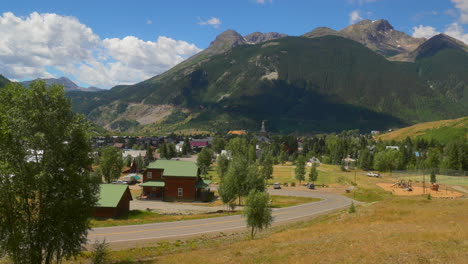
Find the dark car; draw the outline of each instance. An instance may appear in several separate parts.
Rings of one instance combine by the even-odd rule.
[[[313,183],[308,183],[307,186],[308,189],[315,189],[315,184]]]

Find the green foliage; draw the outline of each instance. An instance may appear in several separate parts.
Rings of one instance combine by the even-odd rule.
[[[96,240],[93,246],[93,248],[90,255],[90,259],[92,264],[106,264],[110,263],[110,252],[109,245],[105,240],[101,241]]]
[[[300,185],[301,183],[301,181],[305,180],[305,173],[306,175],[305,166],[306,161],[304,157],[305,156],[300,155],[297,159],[296,161],[295,176],[296,180],[300,181],[299,182]]]
[[[197,158],[197,164],[200,169],[202,175],[207,175],[209,168],[212,162],[212,150],[206,147],[202,149]]]
[[[354,202],[352,202],[349,208],[348,213],[351,213],[349,214],[354,213],[356,212],[356,208],[355,207]]]
[[[213,140],[212,144],[212,148],[215,153],[221,153],[221,151],[225,149],[226,142],[222,137],[216,136]]]
[[[434,171],[431,171],[430,178],[430,182],[433,184],[437,182],[436,175]]]
[[[264,180],[259,173],[256,163],[248,159],[248,157],[242,156],[235,156],[229,164],[227,172],[221,181],[220,186],[220,194],[223,200],[229,202],[234,194],[239,200],[239,206],[241,203],[241,197],[246,196],[251,190],[255,190],[262,191],[265,189],[265,184]],[[225,194],[226,198],[223,197]]]
[[[7,254],[12,263],[60,263],[63,258],[68,259],[78,255],[87,240],[86,234],[89,227],[89,217],[96,203],[99,190],[98,181],[89,174],[92,162],[90,139],[90,127],[83,117],[72,113],[69,101],[65,98],[63,87],[55,85],[47,87],[44,81],[34,81],[28,89],[12,82],[0,91],[0,255]]]
[[[110,146],[102,149],[101,153],[99,171],[100,175],[104,178],[107,183],[109,183],[119,178],[122,170],[123,164],[122,156],[121,152],[114,147]]]
[[[227,171],[228,170],[229,162],[228,158],[224,155],[219,155],[217,159],[217,173],[222,180]]]
[[[261,164],[260,174],[261,174],[263,179],[265,179],[265,181],[273,178],[273,159],[271,156],[267,156],[263,161]]]
[[[364,170],[371,170],[373,167],[373,155],[372,155],[367,147],[367,146],[360,152],[359,161],[359,167]]]
[[[247,220],[247,226],[251,228],[251,237],[254,238],[255,234],[258,230],[262,230],[270,226],[273,221],[272,211],[270,203],[270,197],[268,193],[263,191],[252,190],[249,194],[247,199],[246,206],[243,213]]]
[[[317,163],[312,163],[312,164],[309,175],[309,181],[315,182],[317,179],[318,178]]]

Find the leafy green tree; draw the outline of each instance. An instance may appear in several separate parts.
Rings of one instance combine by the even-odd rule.
[[[197,164],[200,169],[202,175],[207,175],[209,170],[209,168],[212,162],[212,152],[210,148],[205,147],[202,150],[199,154],[197,158]]]
[[[280,153],[279,160],[280,158],[280,163],[282,164],[286,164],[285,163],[288,159],[288,155],[285,151],[281,151]]]
[[[135,157],[135,162],[138,170],[143,170],[145,167],[145,161],[143,157],[142,157],[140,153],[136,159]]]
[[[159,151],[161,158],[168,159],[168,160],[171,158],[168,158],[168,152],[167,145],[168,144],[164,143],[160,146]]]
[[[168,143],[170,144],[166,144],[166,151],[167,149],[166,155],[166,159],[170,160],[171,159],[177,156],[177,150],[176,152],[175,144],[173,143]]]
[[[273,221],[272,211],[270,203],[270,198],[268,192],[261,192],[256,190],[252,190],[249,194],[247,199],[246,206],[243,213],[247,220],[247,226],[251,228],[251,237],[253,238],[258,230],[262,230],[269,227]]]
[[[127,155],[125,159],[124,160],[124,165],[128,167],[130,167],[133,159],[131,155]]]
[[[273,159],[271,156],[267,156],[264,160],[261,165],[260,174],[261,174],[263,179],[266,181],[273,178]]]
[[[100,160],[99,172],[102,177],[104,177],[105,181],[109,183],[116,179],[120,177],[123,166],[123,162],[121,153],[113,146],[109,146],[102,149]]]
[[[223,203],[229,206],[230,209],[233,210],[235,206],[235,201],[238,195],[238,187],[236,184],[236,178],[232,177],[224,177],[221,179],[221,183],[218,190],[220,196]]]
[[[226,149],[231,151],[233,157],[239,155],[249,156],[248,155],[249,149],[249,145],[246,139],[245,138],[237,137],[232,139],[231,139],[227,145],[226,144]]]
[[[222,179],[226,173],[228,169],[229,161],[226,155],[219,155],[217,159],[217,172],[220,178]]]
[[[256,156],[256,149],[255,145],[250,145],[249,147],[248,154],[249,160],[253,161],[255,162],[257,157]]]
[[[296,180],[298,180],[300,185],[305,178],[306,171],[305,170],[305,164],[306,162],[304,156],[300,155],[297,159],[296,161],[295,176]]]
[[[147,150],[146,157],[149,162],[151,162],[155,160],[152,147],[150,146],[148,146]]]
[[[229,164],[227,172],[223,178],[221,182],[220,186],[225,185],[229,185],[227,188],[231,190],[236,193],[239,200],[239,206],[241,203],[241,198],[247,195],[253,189],[260,191],[263,191],[265,188],[265,184],[264,180],[259,173],[256,163],[249,160],[248,157],[242,156],[235,156]]]
[[[364,170],[370,170],[372,169],[373,161],[373,157],[368,148],[366,146],[363,150],[362,148],[359,158],[359,167]]]
[[[309,175],[309,181],[315,182],[317,179],[318,178],[317,163],[313,162],[315,163],[312,163],[311,169]]]
[[[428,152],[427,157],[425,161],[425,164],[426,168],[434,169],[439,167],[440,161],[440,154],[439,150],[434,148],[435,149],[430,149]]]
[[[219,154],[221,151],[225,149],[226,142],[222,137],[218,136],[216,136],[213,140],[212,144],[212,148],[214,152]]]
[[[70,102],[66,97],[62,86],[53,85],[48,88],[44,81],[34,81],[27,89],[13,82],[0,91],[0,256],[7,255],[10,262],[33,264],[60,262],[63,258],[68,259],[78,255],[87,240],[87,231],[90,226],[89,218],[96,203],[99,190],[98,180],[90,175],[92,161],[90,139],[90,126],[83,117],[72,112]]]
[[[436,180],[436,175],[434,171],[435,170],[432,170],[430,176],[430,181],[432,184],[436,183],[437,179]]]

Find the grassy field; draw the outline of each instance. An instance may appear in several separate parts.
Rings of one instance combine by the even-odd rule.
[[[148,247],[111,252],[112,263],[185,263],[189,258],[191,263],[282,263],[286,262],[303,263],[465,263],[468,258],[468,222],[467,199],[451,200],[428,200],[423,197],[392,197],[374,205],[358,207],[356,213],[350,214],[346,211],[323,216],[311,221],[275,228],[261,234],[254,240],[248,239],[246,233],[234,235],[221,234],[215,238],[202,237],[188,241],[160,242]]]
[[[378,139],[387,140],[392,140],[401,141],[408,137],[414,138],[417,137],[422,137],[428,139],[435,138],[442,142],[446,142],[452,140],[450,139],[468,137],[468,135],[466,132],[468,128],[468,117],[461,118],[450,120],[443,120],[431,122],[422,123],[418,124],[408,127],[403,128],[387,133],[377,136]]]

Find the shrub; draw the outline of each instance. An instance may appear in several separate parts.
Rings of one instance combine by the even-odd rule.
[[[291,187],[295,187],[296,185],[296,183],[295,182],[291,182]]]
[[[350,214],[353,213],[357,212],[356,211],[356,209],[354,203],[355,202],[352,202],[350,207],[348,211]]]
[[[105,264],[109,263],[109,246],[104,239],[103,241],[96,240],[92,251],[90,256],[92,264]]]

